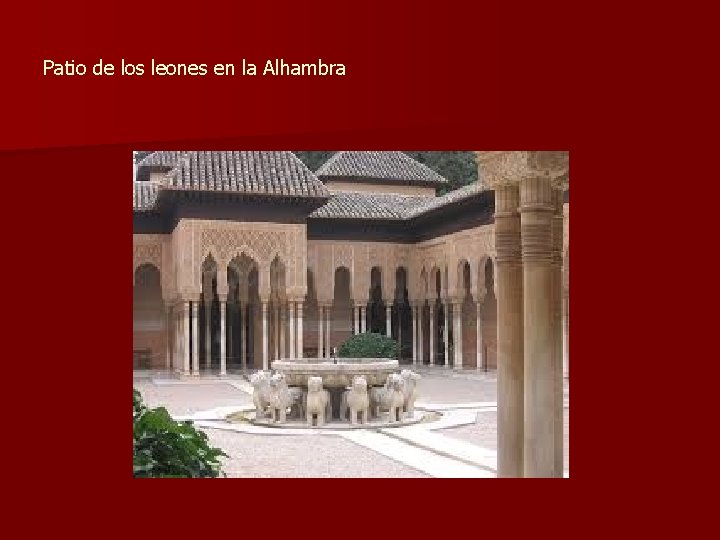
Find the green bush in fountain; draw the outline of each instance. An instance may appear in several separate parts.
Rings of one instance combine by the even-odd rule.
[[[397,359],[399,352],[399,345],[397,341],[387,336],[374,333],[363,333],[352,336],[343,343],[338,350],[338,357],[343,358],[382,358]]]
[[[228,457],[220,448],[209,447],[207,435],[193,426],[191,422],[175,422],[164,407],[150,409],[144,405],[140,393],[133,388],[133,477],[141,477],[213,478],[223,475],[219,460],[221,456]]]

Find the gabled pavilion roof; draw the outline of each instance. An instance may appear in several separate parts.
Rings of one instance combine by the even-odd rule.
[[[410,210],[416,207],[429,198],[424,196],[412,196],[396,194],[380,194],[364,192],[338,192],[333,194],[331,199],[323,206],[319,208],[308,217],[313,218],[376,219],[402,220]]]
[[[334,219],[371,219],[408,220],[461,201],[473,198],[483,192],[488,190],[476,182],[438,197],[414,196],[395,194],[383,194],[363,192],[342,192],[334,193],[329,201],[311,214],[309,218]]]
[[[138,165],[138,181],[133,183],[133,209],[137,212],[151,212],[158,209],[158,200],[164,192],[191,191],[300,198],[315,202],[308,219],[332,219],[404,221],[428,215],[449,205],[476,197],[488,190],[477,182],[437,197],[365,191],[330,193],[326,187],[291,151],[160,151],[148,155]],[[446,179],[401,152],[339,152],[317,171],[322,177],[324,171],[334,178],[342,170],[355,177],[359,174],[383,175],[396,178],[403,174],[407,182],[419,182],[421,177],[430,186]],[[159,178],[149,181],[151,171],[163,173]]]
[[[326,198],[330,195],[323,183],[292,152],[286,151],[160,151],[147,155],[138,165],[138,180],[148,179],[150,172],[164,172],[165,175],[161,181],[160,189],[176,190],[228,192],[263,195],[318,198]]]
[[[364,179],[383,182],[433,186],[447,183],[446,179],[436,172],[400,151],[341,151],[332,156],[327,162],[316,171],[317,177],[323,180],[333,178]]]

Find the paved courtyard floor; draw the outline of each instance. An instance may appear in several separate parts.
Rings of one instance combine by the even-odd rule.
[[[235,373],[223,379],[210,375],[194,379],[177,377],[162,373],[135,372],[133,384],[150,407],[163,406],[177,419],[191,419],[208,434],[211,444],[221,448],[231,457],[223,460],[223,471],[232,477],[496,477],[497,425],[496,374],[471,371],[459,372],[442,368],[418,367],[421,376],[417,407],[440,411],[444,415],[438,421],[396,428],[344,431],[276,429],[244,424],[231,424],[221,420],[228,412],[252,406],[252,388],[243,376]],[[564,386],[564,463],[566,477],[569,469],[569,387],[566,379]]]

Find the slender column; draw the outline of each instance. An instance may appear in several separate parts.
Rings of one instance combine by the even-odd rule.
[[[205,368],[209,370],[211,367],[211,347],[212,343],[211,332],[211,308],[212,306],[211,299],[205,297]]]
[[[173,313],[174,317],[173,337],[174,345],[173,364],[174,368],[177,372],[181,371],[180,338],[181,334],[180,329],[180,318],[181,308],[179,311],[176,306]]]
[[[166,320],[166,365],[166,369],[170,371],[172,364],[172,354],[171,347],[172,349],[171,330],[171,319],[172,315],[170,306],[166,304],[165,306]]]
[[[495,216],[495,237],[497,256],[497,300],[498,304],[497,327],[497,356],[498,370],[497,375],[498,421],[498,477],[523,477],[524,389],[523,314],[523,277],[520,242],[519,190],[517,185],[500,185],[495,188],[496,211]]]
[[[303,341],[304,337],[303,309],[303,303],[298,301],[297,308],[297,322],[298,326],[297,335],[297,348],[298,358],[302,359],[304,352],[304,345]]]
[[[392,337],[392,303],[388,302],[386,304],[386,336]]]
[[[423,322],[424,316],[424,302],[421,302],[418,306],[418,362],[420,365],[424,365],[424,338],[423,334],[424,330],[424,326]]]
[[[360,307],[361,329],[361,333],[366,333],[367,331],[367,309],[365,305],[364,305]]]
[[[411,304],[412,316],[412,327],[413,331],[412,344],[412,352],[413,364],[417,365],[418,363],[418,307],[415,303]]]
[[[280,312],[280,354],[282,358],[287,358],[286,342],[285,335],[286,337],[287,314],[287,307],[285,303],[282,303],[279,308]]]
[[[193,376],[199,376],[200,363],[199,362],[199,306],[197,300],[190,303],[192,316],[191,314],[192,347],[192,372]]]
[[[219,304],[220,310],[220,376],[225,376],[227,367],[226,326],[226,319],[227,303],[226,298],[222,297]]]
[[[563,296],[563,305],[564,309],[563,320],[563,339],[564,343],[563,352],[564,374],[565,378],[569,378],[569,296],[566,291]]]
[[[262,348],[263,370],[269,370],[268,345],[268,303],[265,299],[261,301],[262,313]]]
[[[289,306],[289,336],[290,354],[290,358],[295,359],[296,357],[296,343],[295,332],[296,328],[295,317],[295,303],[290,301]]]
[[[402,354],[402,345],[403,341],[402,328],[402,308],[404,304],[400,303],[396,303],[396,331],[397,339],[400,349],[400,357]]]
[[[317,355],[318,359],[323,359],[324,327],[323,314],[324,308],[318,303],[318,317],[317,350]]]
[[[562,252],[564,227],[563,222],[563,192],[559,189],[552,189],[554,212],[551,223],[552,257],[553,261],[552,274],[552,295],[551,299],[552,319],[552,334],[554,341],[553,368],[554,396],[555,400],[554,413],[554,470],[553,477],[563,477],[564,461],[563,457],[564,449],[563,432],[564,428],[563,413],[563,335],[562,306],[563,302],[562,283],[563,256]]]
[[[353,327],[354,334],[358,334],[361,333],[360,319],[361,307],[359,306],[354,306],[353,308],[354,320],[354,329]]]
[[[331,354],[330,346],[331,338],[331,326],[332,306],[327,306],[325,323],[326,327],[325,338],[325,357],[329,358]]]
[[[190,302],[183,302],[183,335],[184,341],[183,368],[183,372],[186,376],[190,374],[190,354],[191,356],[190,339],[191,324],[190,317]]]
[[[436,357],[436,348],[435,344],[436,340],[436,332],[435,327],[436,323],[435,308],[435,302],[433,301],[429,307],[429,315],[430,319],[429,324],[429,354],[430,356],[429,361],[429,365],[435,365]]]
[[[274,354],[273,358],[276,360],[280,360],[279,351],[280,322],[280,313],[279,315],[280,308],[278,303],[274,303]]]
[[[449,313],[450,309],[449,308],[450,304],[446,299],[443,303],[444,325],[443,329],[444,351],[444,368],[450,368],[449,361]]]
[[[524,360],[525,370],[524,403],[525,426],[524,439],[524,476],[529,477],[552,477],[554,472],[554,442],[556,398],[554,360],[556,343],[553,334],[553,300],[552,216],[554,211],[551,180],[547,177],[525,177],[520,182],[521,239],[523,270],[524,312]]]
[[[454,303],[452,316],[455,323],[453,336],[454,342],[454,369],[463,369],[463,347],[464,345],[463,340],[462,307],[463,307],[462,303]]]
[[[226,357],[231,363],[237,353],[234,346],[235,319],[232,308],[233,302],[226,302],[226,324],[227,332],[226,353]]]
[[[239,306],[240,320],[240,333],[241,349],[240,353],[241,357],[241,366],[243,370],[247,370],[247,355],[248,333],[249,310],[249,306],[247,302],[245,303],[240,302]]]
[[[484,361],[483,336],[482,313],[482,301],[478,301],[476,304],[476,369],[479,370],[483,369]]]

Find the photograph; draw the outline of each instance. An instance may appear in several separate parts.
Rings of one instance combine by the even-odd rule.
[[[133,196],[133,477],[435,478],[569,477],[569,151],[150,151],[132,151]]]

